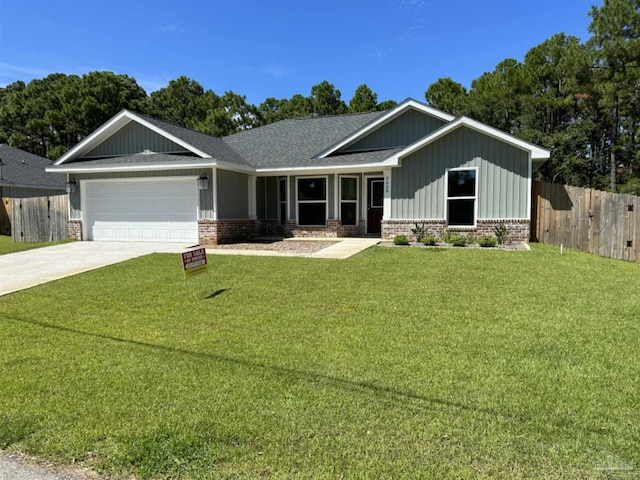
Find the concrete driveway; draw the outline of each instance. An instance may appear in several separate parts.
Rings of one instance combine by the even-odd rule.
[[[192,245],[187,243],[110,242],[92,242],[75,242],[4,255],[0,255],[0,296],[79,273],[99,268],[155,252],[166,253],[177,253],[182,252]]]

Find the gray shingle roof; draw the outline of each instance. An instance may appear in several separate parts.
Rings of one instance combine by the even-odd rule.
[[[247,160],[249,164],[257,168],[286,166],[290,167],[307,166],[313,158],[313,164],[327,165],[328,159],[315,159],[317,155],[340,141],[382,115],[387,112],[370,112],[372,113],[353,114],[286,120],[238,133],[224,138],[225,142]]]
[[[210,155],[216,159],[247,166],[250,165],[244,157],[236,152],[221,138],[203,133],[169,122],[152,117],[136,112],[132,112],[155,126],[184,141],[196,148]]]
[[[46,173],[45,168],[51,166],[52,162],[46,158],[35,155],[5,144],[0,144],[0,185],[8,186],[17,185],[38,188],[49,188],[65,190],[65,185],[66,177],[64,174],[52,173]]]

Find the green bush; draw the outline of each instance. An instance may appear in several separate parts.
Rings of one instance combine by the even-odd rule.
[[[508,238],[510,231],[509,227],[508,227],[504,224],[500,223],[494,227],[494,233],[498,244],[503,245],[506,241]]]
[[[393,239],[393,243],[396,245],[409,245],[409,241],[406,235],[402,234],[400,235],[396,235]]]
[[[416,242],[420,242],[422,238],[429,235],[428,228],[424,222],[421,223],[423,224],[419,225],[417,224],[419,223],[415,223],[415,228],[412,228],[411,231],[414,235],[416,239]]]
[[[435,246],[437,242],[437,239],[433,236],[426,235],[428,236],[423,236],[420,240],[420,242],[424,244],[426,246]]]
[[[485,236],[480,239],[478,243],[482,247],[495,247],[497,243],[497,241],[494,237]]]
[[[453,246],[460,247],[464,247],[467,243],[468,241],[466,237],[462,235],[453,235],[450,242]]]
[[[467,244],[471,245],[472,244],[476,244],[478,241],[476,234],[472,232],[473,233],[470,233],[466,236]]]
[[[442,239],[444,243],[450,244],[452,239],[455,235],[454,233],[447,229],[445,229],[442,235]]]

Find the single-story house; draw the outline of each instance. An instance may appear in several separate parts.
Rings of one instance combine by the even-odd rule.
[[[466,117],[455,117],[409,98],[388,111],[285,120],[222,138],[214,137],[128,110],[120,112],[59,159],[48,171],[67,174],[70,194],[70,236],[78,240],[181,241],[214,244],[265,234],[323,237],[375,235],[387,240],[400,233],[410,234],[416,223],[425,223],[433,235],[440,235],[445,228],[485,235],[502,222],[511,229],[511,241],[528,241],[530,228],[532,172],[550,157],[550,151]]]
[[[65,194],[65,186],[66,176],[61,173],[48,173],[44,170],[53,163],[48,159],[5,144],[0,144],[0,235],[11,235],[12,199],[38,197]]]

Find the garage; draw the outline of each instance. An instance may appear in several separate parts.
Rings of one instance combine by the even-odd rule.
[[[198,242],[198,191],[196,178],[173,177],[171,178],[100,180],[82,182],[81,190],[85,214],[85,238],[90,240],[111,241]]]

